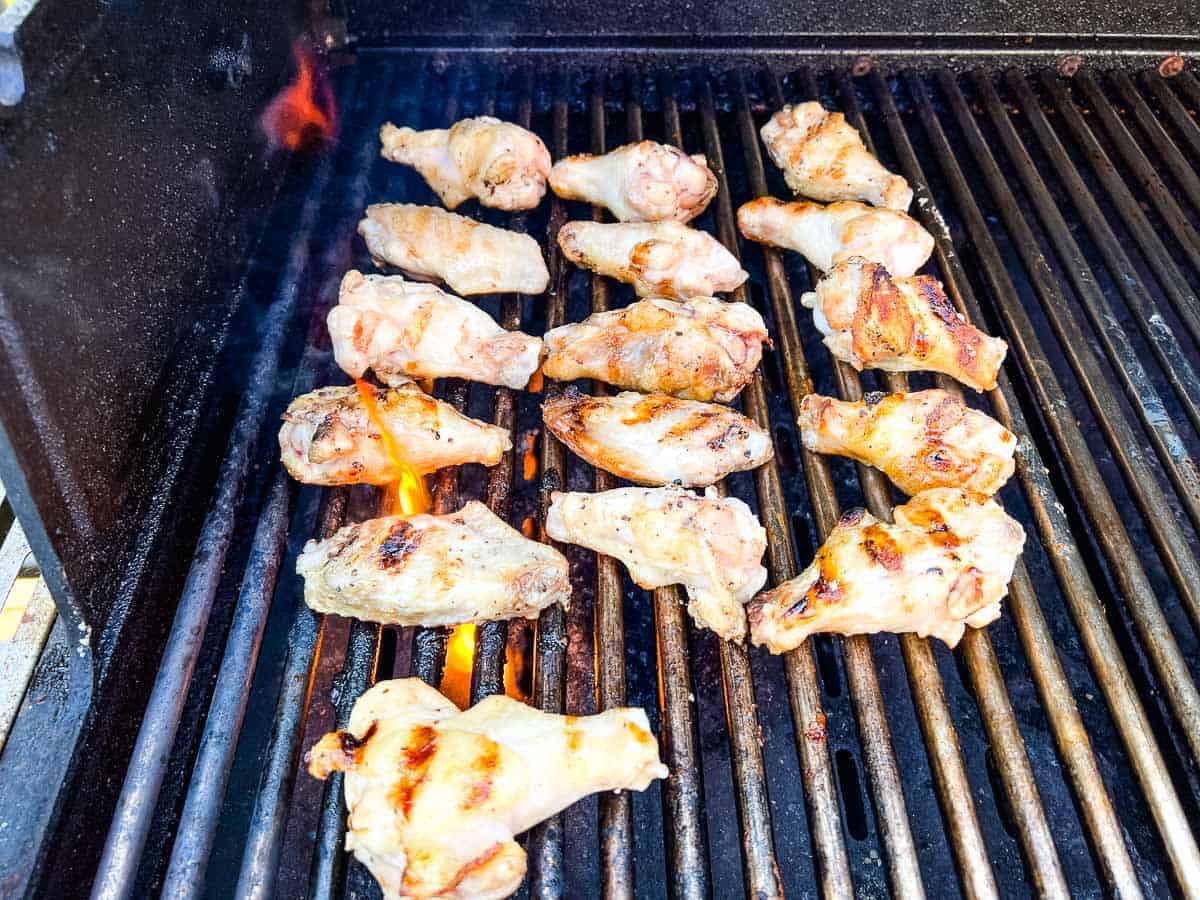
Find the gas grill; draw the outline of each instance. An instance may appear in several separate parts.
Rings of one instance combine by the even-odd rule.
[[[1055,40],[863,41],[794,51],[765,38],[755,52],[659,41],[617,54],[604,26],[577,47],[470,40],[456,34],[401,39],[376,8],[346,17],[359,42],[324,56],[337,126],[324,151],[276,157],[253,194],[270,194],[236,253],[238,304],[203,327],[220,338],[169,376],[168,393],[195,367],[191,419],[163,443],[172,487],[144,492],[130,508],[167,517],[149,544],[113,555],[114,566],[162,564],[152,584],[129,588],[127,610],[98,612],[89,597],[126,576],[96,577],[104,559],[79,562],[57,526],[79,463],[14,431],[30,416],[11,395],[0,410],[14,455],[2,473],[60,605],[60,620],[0,761],[0,895],[121,897],[378,896],[374,880],[343,848],[346,824],[340,774],[321,785],[303,771],[302,754],[376,680],[413,674],[438,687],[454,678],[464,701],[506,691],[548,710],[580,715],[627,704],[646,708],[671,777],[644,792],[592,796],[526,834],[528,896],[1006,896],[1193,895],[1200,891],[1200,663],[1200,298],[1200,81],[1170,53],[1186,43],[1164,38],[1081,41],[1066,54]],[[303,604],[294,559],[305,541],[378,513],[375,490],[296,486],[280,467],[274,434],[287,398],[346,378],[332,362],[324,320],[347,268],[374,268],[354,228],[369,201],[438,202],[416,174],[379,159],[377,129],[384,120],[428,128],[487,113],[533,128],[557,158],[652,137],[707,156],[721,190],[697,222],[738,256],[751,279],[732,295],[763,313],[774,343],[736,405],[773,435],[776,459],[721,486],[752,505],[767,530],[770,585],[797,575],[845,510],[861,505],[882,516],[900,500],[879,472],[803,450],[794,417],[811,391],[858,400],[866,391],[955,386],[945,378],[854,370],[831,359],[798,299],[815,281],[800,257],[741,240],[733,212],[752,197],[790,195],[763,151],[757,129],[781,104],[809,99],[843,111],[881,160],[915,188],[912,213],[937,239],[930,267],[960,312],[1011,347],[998,390],[967,398],[1021,436],[1016,476],[998,497],[1030,535],[998,623],[967,635],[956,650],[913,636],[815,637],[784,657],[718,639],[690,622],[677,589],[639,590],[615,560],[567,546],[574,590],[570,611],[548,608],[536,622],[485,623],[466,638],[443,629],[393,628],[317,615]],[[435,513],[475,499],[541,540],[550,491],[610,489],[617,479],[587,467],[541,429],[540,402],[566,386],[547,381],[540,394],[446,380],[435,391],[460,409],[512,431],[514,448],[495,468],[444,469],[431,479]],[[631,301],[632,290],[567,264],[554,239],[562,223],[604,213],[550,195],[537,210],[515,216],[467,206],[479,220],[535,235],[546,252],[552,283],[545,297],[484,297],[479,302],[507,328],[534,334]],[[0,273],[5,387],[44,391],[25,355],[46,333],[32,330],[11,273]]]

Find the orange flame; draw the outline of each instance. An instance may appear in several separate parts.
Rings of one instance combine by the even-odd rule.
[[[369,419],[379,432],[385,451],[398,474],[397,479],[383,488],[382,514],[387,515],[413,515],[425,512],[431,507],[431,500],[424,476],[405,461],[393,436],[386,425],[379,407],[375,389],[365,381],[356,378],[355,385]]]
[[[443,678],[440,688],[441,693],[461,708],[467,707],[470,703],[470,688],[476,642],[476,624],[466,623],[456,627],[447,641],[445,666],[443,672]]]
[[[291,151],[306,150],[320,150],[336,136],[337,128],[336,110],[332,91],[323,70],[310,51],[298,42],[292,46],[297,69],[296,78],[272,100],[261,116],[260,124],[273,149],[286,148]]]

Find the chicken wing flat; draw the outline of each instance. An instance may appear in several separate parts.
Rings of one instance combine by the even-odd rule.
[[[376,877],[385,898],[504,898],[517,891],[526,872],[526,854],[513,838],[589,794],[613,790],[642,790],[667,774],[644,710],[624,707],[589,716],[562,716],[544,712],[504,696],[493,696],[462,712],[432,687],[415,678],[379,682],[356,701],[346,730],[326,734],[305,756],[309,773],[322,780],[335,771],[345,772],[344,788],[348,819],[346,846]]]
[[[885,631],[938,637],[953,648],[968,626],[980,628],[996,619],[1025,536],[1022,528],[993,499],[951,488],[939,488],[921,493],[893,511],[895,524],[882,523],[860,508],[844,515],[810,565],[799,576],[754,599],[748,606],[752,642],[779,654],[793,649],[813,633],[865,634]]]
[[[589,397],[570,390],[542,405],[544,423],[555,436],[589,464],[636,483],[653,486],[678,483],[686,487],[711,485],[733,472],[755,468],[771,458],[773,451],[769,435],[751,420],[729,408],[718,405],[674,398],[664,393],[645,395],[627,391],[614,396]]]
[[[329,486],[355,484],[385,485],[396,481],[401,474],[379,426],[385,426],[399,457],[412,469],[424,474],[448,466],[474,462],[492,467],[512,445],[508,430],[467,417],[448,404],[429,396],[412,383],[385,390],[366,386],[374,395],[379,421],[374,421],[356,387],[326,387],[295,398],[286,410],[279,436],[282,462],[293,478],[304,483]]]
[[[718,241],[707,233],[673,222],[647,223],[602,223],[575,221],[563,225],[558,234],[558,242],[566,257],[577,265],[633,285],[638,296],[656,296],[678,299],[708,296],[733,290],[749,277],[736,258]]]
[[[504,329],[477,305],[453,296],[431,284],[406,280],[400,276],[366,275],[353,270],[344,275],[337,304],[326,317],[335,358],[342,371],[358,379],[370,368],[385,384],[398,385],[414,379],[453,377],[523,389],[541,361],[542,339]]]
[[[698,623],[729,640],[743,641],[747,623],[743,605],[765,584],[767,573],[761,562],[766,545],[766,533],[748,506],[734,497],[720,498],[712,491],[702,497],[677,488],[621,488],[598,493],[554,493],[546,519],[546,533],[556,540],[577,544],[623,561],[635,583],[647,589],[682,583],[689,597],[688,611]]]
[[[905,211],[911,204],[913,193],[905,179],[889,172],[867,149],[859,132],[848,123],[842,113],[825,110],[819,102],[812,101],[794,105],[787,105],[773,115],[761,130],[761,136],[773,161],[782,171],[789,187],[797,194],[825,202],[844,200],[860,200],[876,206]]]
[[[563,381],[586,377],[620,387],[645,392],[662,392],[686,399],[731,402],[750,380],[761,358],[761,345],[769,336],[759,313],[745,303],[727,303],[711,298],[696,298],[683,302],[651,297],[621,309],[594,314],[582,322],[558,327],[544,335],[548,355],[542,369],[546,376]]]
[[[827,271],[846,259],[860,257],[881,264],[894,275],[907,277],[915,274],[928,259],[934,246],[933,238],[920,224],[903,212],[887,209],[877,209],[852,201],[840,201],[824,206],[804,201],[786,202],[764,196],[744,205],[738,209],[739,229],[747,239],[800,253],[819,270]]]
[[[959,315],[936,279],[926,276],[893,279],[883,266],[857,258],[838,264],[817,283],[815,291],[802,295],[802,304],[813,309],[815,326],[825,335],[824,342],[834,356],[858,369],[873,368],[895,371],[931,371],[946,374],[979,391],[993,389],[1007,350],[1006,342],[980,332]]]
[[[442,280],[457,294],[466,295],[505,292],[541,295],[547,288],[549,275],[537,241],[527,235],[490,226],[437,208],[405,204],[371,204],[357,227],[377,265],[388,263],[416,276]]]
[[[333,613],[385,624],[436,626],[524,617],[532,618],[553,602],[568,606],[571,591],[566,558],[552,547],[524,537],[480,503],[472,500],[456,513],[440,515],[389,516],[347,526],[323,541],[309,541],[297,561],[297,571],[304,579],[305,603],[318,612]]]
[[[989,496],[998,491],[1014,472],[1013,457],[1017,442],[1014,434],[984,413],[971,409],[959,398],[941,389],[905,393],[871,394],[854,403],[811,393],[802,402],[799,423],[804,446],[815,452],[845,456],[883,471],[901,489],[911,496],[936,487],[955,487]]]
[[[459,120],[449,129],[416,130],[387,123],[380,129],[381,155],[390,161],[415,168],[450,210],[470,199],[477,197],[482,205],[508,211],[532,209],[539,204],[546,191],[546,180],[551,167],[550,154],[540,138],[524,128],[488,116]]]
[[[606,207],[621,222],[689,221],[702,213],[716,194],[718,184],[703,155],[690,156],[676,147],[644,140],[621,147],[601,156],[583,154],[564,158],[554,165],[549,175],[550,188],[560,197]]]

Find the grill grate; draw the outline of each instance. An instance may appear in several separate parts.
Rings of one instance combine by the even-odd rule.
[[[942,895],[954,881],[972,898],[1034,890],[1054,896],[1200,892],[1200,855],[1188,819],[1197,819],[1200,701],[1195,682],[1200,604],[1197,350],[1200,339],[1200,177],[1199,82],[1081,71],[1071,80],[1009,72],[868,74],[746,71],[589,73],[413,54],[365,53],[339,76],[344,138],[335,152],[293,180],[310,191],[295,229],[282,236],[289,253],[214,507],[187,587],[100,867],[97,886],[113,897],[163,883],[167,895],[339,895],[377,894],[369,875],[341,850],[346,825],[339,774],[316,793],[296,780],[301,751],[376,679],[411,673],[440,684],[449,632],[326,621],[301,604],[291,567],[302,539],[374,513],[370,491],[296,489],[275,464],[261,511],[238,510],[251,460],[273,457],[274,412],[283,398],[335,378],[322,321],[345,268],[370,266],[352,231],[365,201],[430,198],[415,174],[377,161],[375,129],[384,118],[436,128],[465,115],[494,113],[537,129],[556,157],[652,136],[707,155],[722,190],[699,221],[740,257],[752,280],[735,294],[763,311],[776,343],[739,405],[777,438],[777,459],[722,486],[755,505],[767,530],[771,584],[793,577],[847,506],[864,503],[882,519],[896,500],[880,473],[803,451],[793,421],[802,397],[815,389],[855,399],[866,390],[955,385],[944,378],[859,373],[830,359],[796,306],[814,276],[794,256],[739,241],[732,211],[754,195],[786,196],[779,174],[764,165],[756,128],[782,102],[817,98],[838,109],[915,188],[914,213],[936,238],[935,270],[960,312],[1010,341],[1010,364],[984,406],[1022,439],[1017,476],[1001,497],[1031,535],[1001,621],[987,631],[970,631],[954,654],[915,636],[817,637],[781,659],[720,641],[691,627],[676,589],[637,591],[615,561],[568,547],[576,590],[572,611],[546,610],[538,622],[480,626],[470,689],[472,700],[505,689],[505,657],[532,655],[531,702],[577,714],[629,703],[648,706],[672,774],[659,790],[591,798],[529,833],[529,894],[720,896],[784,893]],[[510,296],[482,301],[506,327],[535,333],[630,300],[628,288],[571,269],[554,242],[563,221],[603,213],[555,199],[525,216],[480,212],[484,220],[546,237],[552,288],[543,301]],[[510,455],[486,474],[474,466],[438,474],[433,501],[440,512],[478,496],[509,522],[542,521],[551,489],[613,486],[542,434],[534,479]],[[461,409],[512,430],[516,449],[538,424],[537,398],[453,381],[438,391]],[[250,521],[253,543],[227,635],[200,640],[218,597],[217,580],[238,523]],[[174,746],[183,706],[197,659],[215,642],[221,660],[199,748]],[[290,321],[308,315],[307,341],[286,390],[272,395]],[[185,794],[159,796],[171,749],[192,770]],[[252,805],[234,794],[246,781],[258,784]],[[164,837],[150,828],[155,816],[172,824]]]

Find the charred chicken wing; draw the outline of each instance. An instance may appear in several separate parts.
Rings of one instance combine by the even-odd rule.
[[[322,780],[337,770],[345,773],[344,789],[348,818],[346,846],[372,872],[386,898],[505,898],[517,890],[526,872],[526,854],[513,838],[589,794],[613,790],[644,790],[654,779],[667,777],[644,711],[634,708],[612,709],[597,715],[575,717],[549,714],[504,696],[493,696],[462,712],[432,687],[415,678],[382,681],[357,699],[346,730],[326,734],[305,756],[309,773]]]
[[[860,508],[845,514],[826,540],[813,563],[797,577],[752,600],[748,608],[752,641],[778,654],[796,648],[812,633],[830,632],[848,635],[881,632],[908,632],[937,637],[953,648],[962,637],[966,626],[981,627],[996,619],[1025,536],[1022,527],[992,499],[953,488],[938,488],[921,493],[893,511],[895,524],[882,523]]]

